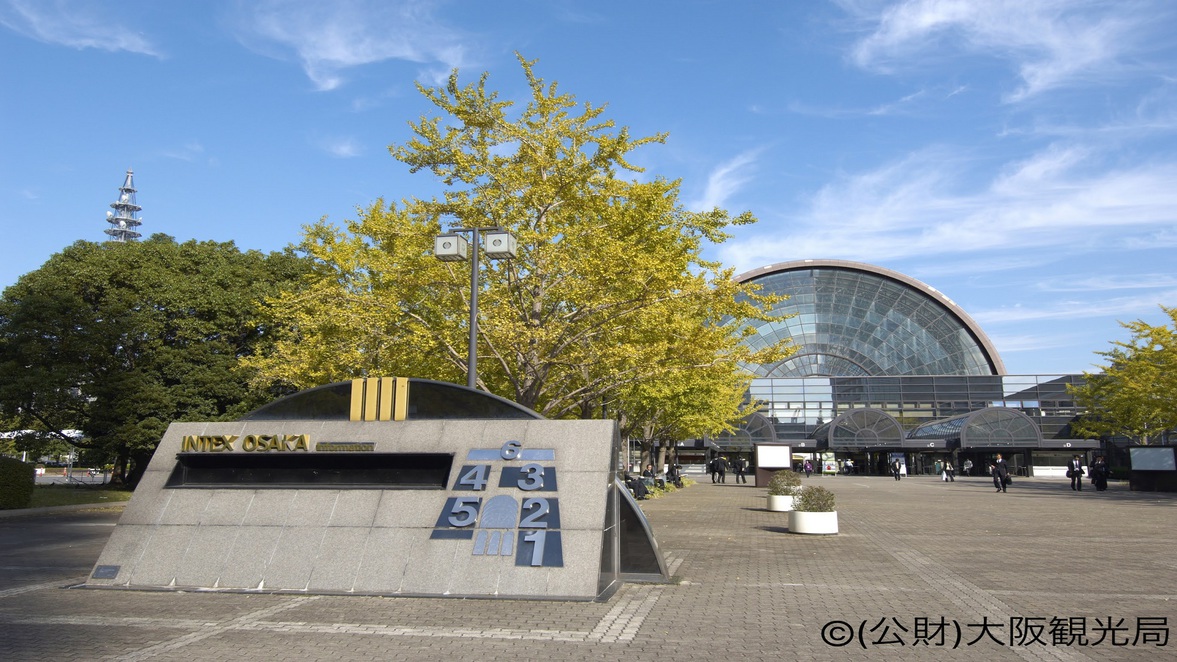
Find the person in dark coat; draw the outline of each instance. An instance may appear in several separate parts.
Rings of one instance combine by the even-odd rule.
[[[901,480],[901,464],[899,459],[894,459],[891,464],[891,470],[895,481]]]
[[[733,461],[733,469],[735,473],[736,483],[747,483],[746,474],[747,462],[744,458],[737,456]]]
[[[646,468],[641,475],[643,483],[649,488],[655,487],[657,483],[656,478],[657,475],[652,464],[648,464]]]
[[[668,469],[666,477],[666,480],[677,487],[681,488],[684,486],[681,475],[681,465],[675,464],[671,464]]]
[[[649,498],[649,491],[644,483],[637,477],[626,474],[624,478],[624,482],[632,493],[635,499],[640,500],[644,500]]]
[[[1082,459],[1080,455],[1075,455],[1069,463],[1066,474],[1071,480],[1071,489],[1074,491],[1082,491],[1082,480],[1084,473]]]
[[[1008,467],[1001,454],[997,454],[996,458],[991,467],[991,471],[993,475],[994,483],[997,492],[1006,492],[1009,481],[1009,472]]]
[[[1107,464],[1104,456],[1097,456],[1090,468],[1091,479],[1097,491],[1105,491],[1107,488],[1107,483],[1110,473],[1110,468]]]
[[[718,474],[718,482],[722,483],[726,483],[726,474],[729,464],[725,456],[721,456],[715,461],[717,462],[716,466]]]

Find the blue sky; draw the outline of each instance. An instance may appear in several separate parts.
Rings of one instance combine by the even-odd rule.
[[[862,261],[905,273],[937,288],[969,312],[995,343],[1011,375],[1090,370],[1111,340],[1127,338],[1118,321],[1164,322],[1159,305],[1177,306],[1177,4],[1164,0],[1056,1],[1052,0],[763,2],[671,0],[650,2],[309,0],[218,2],[0,0],[0,287],[6,287],[75,240],[104,241],[105,215],[128,168],[134,168],[144,234],[236,242],[239,247],[275,251],[299,239],[301,227],[324,216],[339,224],[378,198],[430,197],[439,191],[427,173],[410,174],[386,149],[409,139],[408,122],[433,113],[413,83],[438,84],[456,67],[469,83],[485,70],[503,98],[524,100],[527,93],[515,53],[537,60],[536,73],[582,101],[608,105],[607,115],[639,136],[668,131],[668,143],[644,148],[635,157],[644,174],[680,179],[686,206],[751,211],[761,220],[709,254],[741,272],[777,262],[818,257]]]

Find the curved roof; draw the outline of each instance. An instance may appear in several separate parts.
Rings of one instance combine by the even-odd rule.
[[[842,413],[828,423],[818,428],[810,436],[817,439],[824,439],[831,449],[876,447],[901,447],[904,434],[902,427],[896,419],[882,410],[871,408],[855,408]]]
[[[744,340],[756,349],[789,337],[800,351],[777,364],[747,366],[759,377],[939,375],[1001,375],[1006,372],[998,352],[979,326],[954,302],[934,288],[904,274],[867,264],[840,260],[800,260],[769,265],[736,276],[737,282],[760,284],[764,293],[787,294],[790,298],[775,307],[780,314],[792,316],[778,321],[752,323],[758,333]]]
[[[406,420],[447,419],[543,419],[541,415],[523,406],[490,393],[447,382],[408,377]],[[351,380],[309,388],[271,402],[243,416],[240,420],[350,420],[354,385]]]
[[[771,443],[777,441],[775,426],[767,417],[758,412],[753,412],[741,420],[734,430],[717,434],[708,441],[711,447],[728,452],[750,451],[757,443]]]
[[[962,448],[985,448],[1002,447],[1039,448],[1042,443],[1041,431],[1032,418],[1018,409],[990,407],[921,425],[908,432],[908,439],[937,439],[958,440]]]

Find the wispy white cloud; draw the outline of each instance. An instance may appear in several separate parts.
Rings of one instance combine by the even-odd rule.
[[[269,0],[243,4],[235,28],[242,42],[267,54],[279,54],[292,51],[319,90],[332,90],[344,82],[343,72],[350,68],[390,60],[402,60],[423,65],[422,76],[432,83],[442,80],[454,68],[465,64],[467,49],[461,34],[435,17],[433,10],[436,3],[429,0],[337,0],[330,2],[315,0]]]
[[[1136,236],[1124,237],[1121,242],[1124,249],[1132,250],[1177,248],[1177,223],[1173,227],[1161,228],[1154,232],[1144,233]]]
[[[910,108],[912,103],[927,95],[923,89],[903,97],[897,101],[879,105],[868,111],[867,115],[878,116],[883,116],[896,114]]]
[[[727,200],[744,186],[751,178],[751,170],[755,165],[758,157],[763,150],[761,147],[744,152],[729,160],[718,165],[708,176],[706,186],[700,198],[689,205],[691,209],[698,211],[708,211],[718,207],[724,207]]]
[[[1072,334],[1061,334],[1057,332],[1046,334],[1023,334],[1017,335],[989,334],[989,338],[1002,355],[1009,353],[1054,349],[1064,345],[1070,345],[1084,341],[1080,336]]]
[[[119,23],[106,13],[98,11],[91,4],[62,0],[8,0],[0,5],[0,25],[37,41],[79,49],[89,48],[113,52],[122,51],[160,57],[161,53],[151,41],[140,33]]]
[[[741,270],[794,257],[826,257],[877,262],[924,256],[965,258],[993,250],[1009,255],[1046,247],[1054,258],[1094,251],[1127,250],[1148,239],[1156,247],[1156,236],[1177,235],[1177,161],[1144,162],[1116,167],[1106,165],[1107,155],[1081,145],[1052,145],[989,176],[989,183],[973,184],[975,166],[966,154],[942,148],[929,148],[870,171],[842,175],[818,191],[795,213],[768,220],[756,233],[725,244],[720,250],[724,260]]]
[[[203,146],[199,142],[191,141],[178,148],[165,149],[162,153],[164,157],[190,162],[195,161],[203,156],[204,152]]]
[[[1107,298],[1096,300],[1075,298],[1044,305],[1018,305],[970,312],[971,317],[982,325],[1018,323],[1037,321],[1057,321],[1112,317],[1123,319],[1133,319],[1155,313],[1158,309],[1158,302],[1177,301],[1177,288],[1165,291],[1131,296]]]
[[[975,258],[964,256],[955,256],[950,260],[920,261],[918,266],[910,270],[911,275],[924,280],[936,277],[969,274],[991,274],[995,272],[1014,271],[1043,266],[1043,257],[1039,254],[1011,254],[1004,251]]]
[[[968,91],[968,87],[959,85],[951,88],[934,86],[920,89],[893,100],[881,102],[871,106],[851,107],[824,106],[794,101],[788,104],[787,109],[792,114],[830,119],[850,119],[866,117],[905,116],[915,116],[928,114],[935,110],[936,104]]]
[[[997,134],[999,138],[1018,137],[1064,139],[1112,147],[1136,140],[1154,140],[1156,136],[1177,134],[1177,85],[1170,81],[1163,82],[1141,93],[1134,106],[1124,109],[1116,109],[1105,117],[1078,119],[1071,117],[1060,119],[1044,113],[1028,125],[1007,127]]]
[[[360,155],[362,151],[360,145],[355,139],[348,137],[330,137],[318,140],[317,145],[327,153],[332,156],[338,158],[352,158]]]
[[[880,6],[877,2],[845,0],[839,3],[870,32],[855,44],[849,58],[863,68],[883,71],[927,65],[929,52],[980,55],[1008,61],[1021,79],[1021,86],[1007,98],[1014,102],[1078,80],[1095,77],[1125,65],[1122,59],[1141,46],[1139,27],[1148,25],[1157,12],[1166,8],[1154,4],[1144,9],[1136,2],[1072,2],[1065,0],[984,0],[908,0]]]
[[[1177,290],[1177,276],[1169,273],[1154,273],[1150,274],[1115,274],[1087,277],[1074,277],[1045,280],[1036,284],[1037,289],[1049,292],[1105,292],[1109,291],[1164,288]]]

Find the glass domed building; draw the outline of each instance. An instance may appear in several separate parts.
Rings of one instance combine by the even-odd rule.
[[[765,266],[737,277],[738,282],[759,284],[761,292],[789,296],[775,308],[786,319],[761,324],[749,342],[754,347],[770,345],[786,337],[801,349],[796,354],[776,364],[750,367],[760,377],[856,376],[887,375],[1001,375],[1005,369],[995,348],[980,328],[960,307],[934,288],[903,274],[866,264],[832,260],[805,260]]]
[[[745,341],[755,349],[788,339],[798,351],[777,363],[745,366],[754,376],[749,397],[763,403],[759,416],[769,422],[709,441],[708,447],[728,456],[750,453],[757,443],[790,444],[795,458],[817,459],[823,469],[852,458],[856,472],[883,473],[890,461],[900,456],[911,473],[933,473],[949,458],[981,468],[997,452],[1003,452],[1016,472],[1035,475],[1062,475],[1073,451],[1098,448],[1098,441],[1070,438],[1070,423],[1079,413],[1066,387],[1081,380],[1080,375],[1008,375],[997,349],[979,326],[963,309],[936,288],[900,273],[872,265],[849,261],[816,259],[777,263],[744,273],[735,280],[759,285],[762,293],[788,297],[776,305],[777,320],[752,323],[754,331]],[[989,434],[996,421],[1005,423],[1001,434]]]

